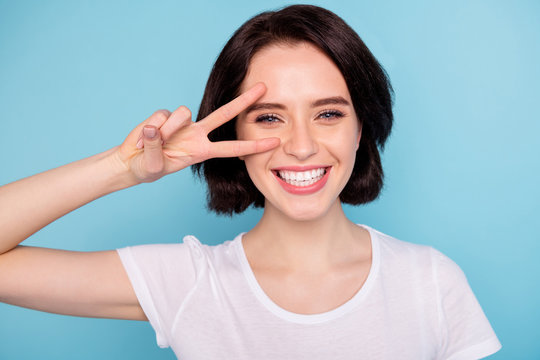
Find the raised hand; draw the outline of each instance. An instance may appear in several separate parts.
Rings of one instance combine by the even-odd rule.
[[[210,132],[233,118],[252,104],[263,95],[266,89],[263,84],[259,83],[227,104],[221,107],[199,122],[194,123],[191,119],[191,113],[188,108],[181,106],[172,113],[166,110],[159,110],[134,129],[118,149],[118,156],[121,161],[133,174],[136,182],[149,182],[192,165],[210,158],[242,156],[267,151],[279,145],[279,138],[270,138],[246,141],[230,141],[212,142],[207,138]]]

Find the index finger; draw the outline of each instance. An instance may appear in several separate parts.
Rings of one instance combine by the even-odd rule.
[[[270,138],[266,138],[255,140],[243,140],[221,141],[212,143],[210,152],[210,156],[214,158],[233,157],[239,157],[267,151],[277,147],[280,143],[280,139],[275,137]]]
[[[262,83],[257,83],[257,84],[228,103],[220,107],[205,118],[199,122],[203,129],[208,133],[232,119],[252,104],[266,92],[266,86]]]

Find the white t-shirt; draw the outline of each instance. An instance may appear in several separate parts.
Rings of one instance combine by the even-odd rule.
[[[501,345],[470,288],[462,271],[452,260],[430,247],[403,242],[364,226],[369,231],[372,245],[372,266],[363,287],[346,303],[331,311],[310,315],[292,313],[278,306],[267,296],[259,285],[250,267],[242,246],[242,233],[233,240],[216,246],[203,245],[194,236],[185,236],[183,244],[144,245],[117,249],[141,305],[157,336],[157,342],[160,347],[171,347],[179,359],[386,359],[394,360],[449,359],[479,359],[498,351]]]

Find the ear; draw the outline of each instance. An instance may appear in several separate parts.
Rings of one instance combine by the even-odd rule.
[[[357,137],[356,144],[356,150],[358,150],[362,132],[362,124],[360,124]]]

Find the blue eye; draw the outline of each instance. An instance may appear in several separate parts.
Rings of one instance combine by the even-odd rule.
[[[341,112],[336,110],[325,110],[318,115],[319,118],[326,119],[340,118],[344,116],[345,115]]]
[[[257,117],[255,121],[257,122],[266,123],[274,123],[280,121],[278,117],[272,114],[265,114]]]

